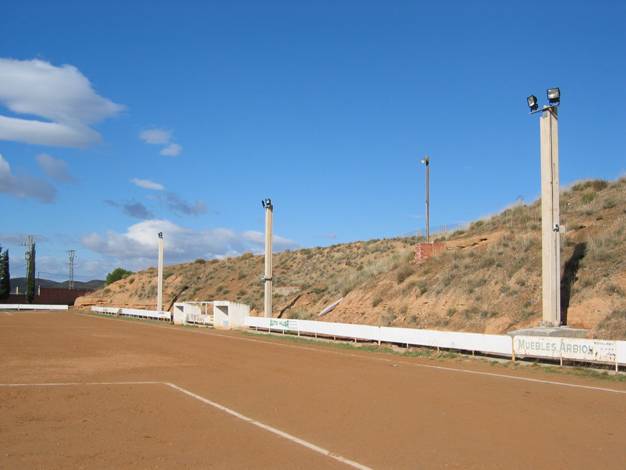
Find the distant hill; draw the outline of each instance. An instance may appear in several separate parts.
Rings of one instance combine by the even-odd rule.
[[[105,285],[105,280],[92,280],[88,281],[74,281],[74,288],[80,290],[96,290],[101,288]],[[44,288],[68,288],[68,281],[59,282],[46,279],[37,279],[37,284]],[[26,277],[18,277],[16,278],[11,278],[11,292],[15,292],[16,287],[19,287],[19,292],[25,292],[26,286]]]

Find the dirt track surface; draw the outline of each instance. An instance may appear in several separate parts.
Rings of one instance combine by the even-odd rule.
[[[0,313],[0,384],[77,383],[73,385],[14,387],[0,386],[0,468],[349,468],[344,464],[258,427],[163,384],[168,382],[265,424],[370,468],[626,468],[626,394],[600,390],[606,388],[626,392],[624,384],[544,374],[533,371],[517,372],[473,362],[437,362],[295,344],[236,333],[225,333],[63,312],[29,313]],[[488,375],[493,373],[596,387],[581,388]],[[152,384],[80,385],[87,383],[156,381]]]

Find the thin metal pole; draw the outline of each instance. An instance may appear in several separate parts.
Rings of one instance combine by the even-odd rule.
[[[430,159],[427,155],[420,161],[425,165],[426,169],[425,176],[425,195],[426,217],[426,242],[429,243],[430,241],[430,188],[429,190],[430,182]]]
[[[430,198],[429,179],[430,170],[429,161],[427,161],[426,166],[426,203],[425,201],[426,207],[426,233],[427,243],[431,242],[430,241]]]

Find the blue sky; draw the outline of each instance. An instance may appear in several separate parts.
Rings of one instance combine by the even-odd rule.
[[[0,200],[3,214],[0,243],[11,250],[13,276],[23,274],[23,249],[16,243],[24,233],[39,235],[38,260],[42,277],[66,279],[65,249],[77,249],[79,279],[100,277],[117,265],[137,269],[154,264],[155,231],[165,230],[169,263],[260,250],[263,226],[262,197],[274,199],[276,244],[280,248],[324,245],[348,241],[410,234],[423,227],[423,171],[418,162],[426,152],[432,158],[432,226],[461,223],[498,211],[520,197],[531,202],[539,193],[538,117],[528,115],[524,97],[533,92],[543,101],[546,87],[560,86],[563,98],[560,114],[561,184],[585,178],[617,178],[626,171],[626,3],[617,1],[517,2],[163,2],[5,2],[0,20]]]

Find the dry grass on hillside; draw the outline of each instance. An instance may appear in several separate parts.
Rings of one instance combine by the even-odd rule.
[[[541,316],[541,277],[540,204],[536,202],[530,205],[518,204],[491,218],[475,222],[467,228],[441,237],[447,248],[443,253],[419,265],[413,263],[414,238],[375,240],[284,252],[274,256],[275,313],[292,318],[315,318],[324,307],[344,296],[343,302],[323,320],[499,333],[514,329],[538,324]],[[591,329],[594,335],[607,338],[626,338],[626,178],[614,182],[596,181],[582,182],[563,192],[561,199],[561,223],[567,230],[562,241],[563,284],[562,297],[568,324]],[[247,253],[237,258],[196,262],[166,267],[165,295],[166,307],[177,299],[227,299],[248,303],[257,311],[262,308],[262,257]],[[118,282],[82,300],[83,304],[99,303],[152,307],[156,293],[155,269],[151,269]]]

